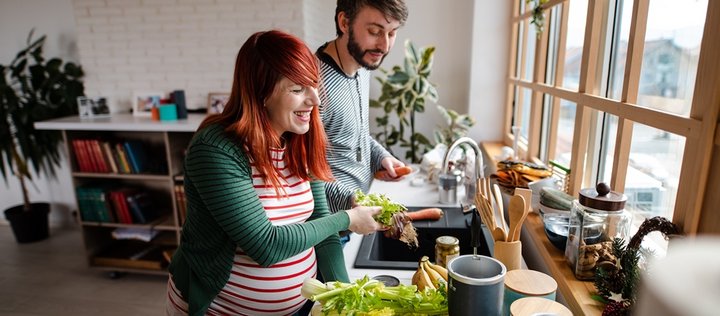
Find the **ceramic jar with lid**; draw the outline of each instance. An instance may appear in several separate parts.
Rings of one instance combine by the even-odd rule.
[[[616,259],[612,254],[612,243],[615,238],[627,240],[631,221],[631,214],[624,209],[627,198],[624,194],[613,191],[604,183],[600,183],[594,188],[582,189],[579,194],[579,198],[573,201],[568,229],[568,237],[565,252],[565,257],[578,280],[594,280],[595,269],[604,264],[615,264]]]
[[[504,283],[505,287],[504,294],[504,300],[503,315],[510,315],[510,306],[516,301],[525,297],[540,297],[552,300],[556,299],[557,282],[550,276],[544,273],[538,271],[523,269],[518,269],[507,272]]]

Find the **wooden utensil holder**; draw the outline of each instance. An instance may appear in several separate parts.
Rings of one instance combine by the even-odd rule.
[[[521,268],[522,256],[522,245],[520,241],[504,242],[506,241],[496,241],[494,247],[494,258],[503,263],[509,271]]]

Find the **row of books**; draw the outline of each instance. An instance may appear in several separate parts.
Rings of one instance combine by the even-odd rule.
[[[182,226],[185,220],[186,216],[187,209],[187,205],[184,187],[183,183],[179,183],[174,185],[174,190],[176,203],[178,207],[179,225]]]
[[[95,139],[73,139],[72,144],[75,160],[77,164],[77,170],[81,172],[134,174],[145,173],[164,173],[167,168],[163,162],[164,158],[160,162],[151,160],[145,145],[140,141],[132,140],[117,142],[113,142]]]
[[[144,224],[155,219],[161,213],[157,211],[152,198],[151,193],[137,189],[127,188],[110,190],[100,187],[77,187],[76,190],[79,210],[83,221],[90,222],[120,223],[127,224]]]

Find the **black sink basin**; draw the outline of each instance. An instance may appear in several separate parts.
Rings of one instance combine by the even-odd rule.
[[[418,234],[419,247],[415,249],[410,248],[403,242],[385,237],[380,233],[363,236],[354,266],[356,268],[381,269],[394,269],[415,270],[418,266],[418,262],[422,256],[427,256],[435,263],[435,241],[438,236],[454,236],[460,240],[460,254],[472,254],[473,250],[470,244],[470,225],[471,213],[463,214],[459,207],[442,208],[445,214],[440,221],[421,221],[413,222]],[[489,255],[490,251],[486,241],[491,238],[487,229],[483,226],[483,231],[481,235],[481,246],[477,250],[480,255]],[[423,208],[421,207],[410,207],[409,212]]]

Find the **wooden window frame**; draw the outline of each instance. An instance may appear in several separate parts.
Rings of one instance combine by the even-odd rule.
[[[529,37],[527,24],[533,12],[527,11],[518,15],[521,0],[514,2],[511,21],[511,61],[508,67],[508,84],[505,111],[503,142],[507,145],[513,144],[513,136],[510,132],[514,114],[522,112],[522,93],[515,97],[518,101],[513,109],[514,94],[517,88],[531,89],[530,118],[517,118],[529,120],[528,138],[520,146],[519,157],[528,160],[539,160],[540,154],[542,107],[545,93],[553,97],[548,136],[548,159],[554,159],[560,98],[576,103],[576,114],[572,149],[570,193],[574,195],[585,185],[586,170],[592,169],[584,159],[577,158],[587,156],[591,117],[594,111],[604,112],[618,117],[618,129],[615,148],[613,153],[614,161],[611,173],[611,186],[617,189],[625,186],[634,122],[685,137],[685,148],[672,221],[681,226],[686,234],[695,234],[709,230],[716,233],[720,232],[720,212],[712,212],[720,206],[706,196],[708,180],[711,174],[718,177],[718,168],[711,168],[714,152],[720,144],[720,131],[718,127],[718,114],[720,106],[720,93],[717,88],[720,78],[720,63],[714,52],[720,51],[720,42],[712,39],[720,38],[720,2],[709,0],[697,71],[691,111],[688,117],[668,113],[637,105],[638,90],[649,4],[649,0],[634,0],[621,100],[614,100],[599,96],[598,91],[599,51],[606,14],[607,0],[588,0],[588,10],[578,91],[562,88],[569,5],[571,0],[551,0],[543,5],[546,22],[551,7],[561,6],[561,20],[558,41],[558,52],[554,84],[550,85],[545,82],[545,74],[548,33],[549,25],[537,36],[532,81],[523,80],[525,55],[522,59],[517,59],[517,53],[525,54],[527,40],[521,41],[518,48],[518,30],[520,23],[524,23],[522,38]],[[701,220],[710,220],[719,224],[699,231]],[[515,66],[520,68],[517,78]],[[515,60],[520,60],[521,65],[515,65]]]

